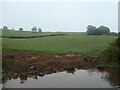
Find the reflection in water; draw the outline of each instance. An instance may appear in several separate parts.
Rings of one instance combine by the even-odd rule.
[[[74,74],[75,70],[76,72],[75,68],[68,68],[70,69],[66,69],[67,73],[71,73]]]
[[[20,77],[21,83],[21,84],[24,83],[25,83],[25,82],[28,78],[28,77],[32,77],[32,78],[37,80],[38,79],[37,75],[31,75],[29,76],[28,73],[21,73],[19,79]],[[76,71],[75,68],[74,68],[68,67],[70,68],[66,68],[66,72],[69,73],[75,74],[73,73]],[[39,77],[40,75],[42,77],[46,75],[43,73],[39,73]],[[16,78],[18,77],[14,78],[14,79],[18,79]]]
[[[28,76],[26,73],[21,73],[20,77],[21,83],[23,83],[27,80]]]
[[[105,70],[98,70],[100,71],[102,75],[101,74],[101,78],[103,78],[108,81],[111,85],[115,87],[116,86],[120,86],[119,75],[120,77],[120,69],[107,69]]]
[[[29,87],[36,88],[109,88],[117,86],[119,86],[120,84],[119,80],[118,82],[118,77],[120,73],[117,69],[98,70],[97,69],[81,70],[76,70],[71,68],[70,67],[67,71],[55,73],[47,75],[46,75],[42,77],[35,75],[31,76],[26,74],[21,74],[20,78],[16,79],[12,79],[7,81],[4,85],[5,88],[31,88]]]

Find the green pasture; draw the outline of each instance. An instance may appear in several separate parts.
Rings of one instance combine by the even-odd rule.
[[[2,32],[2,36],[11,37],[25,37],[38,36],[47,35],[51,35],[53,33],[49,32],[37,33],[29,31],[19,31],[15,30],[17,31],[7,30],[5,31],[4,29]],[[56,33],[55,32],[55,34],[56,34]]]
[[[117,36],[100,35],[96,36],[97,35],[89,36],[84,33],[80,32],[50,32],[34,33],[26,31],[21,32],[17,31],[3,31],[2,34],[2,36],[19,36],[24,37],[29,36],[40,35],[57,34],[55,33],[68,34],[63,36],[48,37],[32,38],[26,39],[6,38],[2,38],[2,50],[18,51],[27,52],[37,53],[46,54],[96,54],[108,47],[110,43],[114,41],[117,37]]]

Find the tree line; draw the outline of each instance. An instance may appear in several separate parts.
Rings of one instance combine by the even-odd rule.
[[[31,30],[33,31],[31,32],[42,32],[42,29],[41,28],[37,28],[35,25]],[[3,26],[2,30],[9,30],[7,26]],[[24,29],[23,28],[19,28],[19,31],[24,31]],[[14,28],[11,29],[14,30]]]
[[[89,25],[87,27],[87,35],[118,35],[118,33],[114,32],[110,32],[110,29],[108,27],[104,26],[103,25],[97,28],[95,26]]]
[[[117,36],[119,34],[115,32],[110,32],[110,29],[108,27],[104,26],[103,25],[97,28],[95,26],[89,25],[87,27],[87,32],[86,30],[88,36],[89,35],[110,35]],[[33,31],[31,32],[42,32],[42,29],[41,28],[37,28],[35,25],[31,30]],[[3,29],[1,30],[8,30],[8,27],[7,26],[3,26]],[[19,31],[24,31],[24,29],[23,28],[19,28]],[[12,30],[14,30],[13,28]]]

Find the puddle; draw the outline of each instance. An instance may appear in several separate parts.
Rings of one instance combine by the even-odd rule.
[[[24,80],[25,79],[21,80],[20,78],[8,80],[6,83],[4,83],[3,87],[6,88],[112,88],[120,85],[120,82],[118,81],[118,77],[120,74],[120,72],[116,69],[100,70],[92,69],[86,70],[80,69],[82,70],[76,70],[76,71],[71,73],[66,71],[55,73],[49,74],[42,77],[39,76],[29,77],[28,78]]]

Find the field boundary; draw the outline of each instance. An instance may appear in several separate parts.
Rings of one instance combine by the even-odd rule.
[[[33,38],[37,38],[48,37],[59,36],[63,36],[68,34],[53,34],[51,35],[47,35],[35,36],[22,37],[18,36],[19,37],[13,36],[0,36],[0,37],[5,38],[9,38],[20,39]]]

